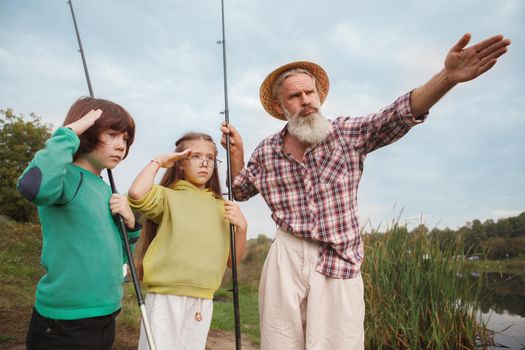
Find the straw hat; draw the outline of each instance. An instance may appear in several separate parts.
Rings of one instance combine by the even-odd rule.
[[[276,69],[265,78],[260,88],[260,100],[265,110],[274,117],[281,120],[287,120],[284,116],[276,111],[274,108],[272,93],[272,88],[276,79],[284,72],[292,69],[299,68],[309,71],[315,78],[317,82],[317,88],[321,104],[325,101],[329,90],[329,79],[324,69],[318,65],[314,63],[306,61],[299,61],[286,64]]]

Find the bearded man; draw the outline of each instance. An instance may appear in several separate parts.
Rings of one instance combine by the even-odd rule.
[[[449,51],[442,70],[425,84],[404,95],[377,113],[361,118],[339,117],[331,121],[321,114],[320,108],[328,93],[329,83],[327,74],[319,65],[304,61],[290,63],[275,70],[266,77],[260,88],[260,100],[266,111],[274,117],[289,122],[280,132],[265,139],[257,147],[244,168],[242,139],[233,126],[222,124],[224,146],[226,133],[230,135],[233,183],[232,193],[236,200],[246,200],[260,192],[270,208],[277,227],[276,235],[265,262],[259,288],[259,306],[262,350],[338,349],[343,350],[364,349],[364,319],[365,309],[360,268],[363,258],[363,248],[358,217],[357,192],[366,154],[400,139],[414,126],[424,121],[430,108],[447,92],[459,83],[471,80],[489,70],[506,51],[510,41],[498,35],[466,48],[471,34],[466,34]]]

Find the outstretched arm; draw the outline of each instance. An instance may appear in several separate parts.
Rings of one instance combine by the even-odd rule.
[[[444,68],[429,81],[422,86],[414,90],[411,95],[411,102],[412,114],[416,117],[424,114],[450,90],[457,84],[463,82],[472,80],[492,68],[496,63],[498,58],[507,52],[507,48],[511,43],[509,39],[505,39],[501,34],[481,41],[476,44],[466,47],[472,37],[468,32],[450,49],[445,59]]]

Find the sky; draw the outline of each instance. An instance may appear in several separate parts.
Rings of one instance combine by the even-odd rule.
[[[226,55],[230,121],[243,136],[246,161],[259,142],[284,128],[284,123],[265,114],[258,98],[259,87],[266,75],[279,66],[297,60],[313,61],[324,67],[330,78],[330,91],[321,111],[330,119],[340,116],[362,116],[378,111],[401,95],[423,84],[442,69],[446,53],[464,33],[471,32],[473,44],[492,35],[502,34],[513,41],[508,51],[489,72],[473,81],[458,85],[431,109],[429,118],[396,143],[371,153],[367,157],[358,197],[360,218],[364,230],[384,229],[396,221],[411,227],[422,223],[430,227],[456,229],[474,219],[483,221],[517,215],[525,210],[525,64],[525,2],[521,0],[427,0],[367,1],[339,0],[324,1],[302,0],[225,0]],[[124,193],[140,170],[156,155],[172,151],[175,141],[187,131],[208,132],[219,143],[224,99],[222,46],[216,43],[221,39],[221,1],[201,1],[158,0],[154,2],[130,0],[74,0],[73,4],[95,96],[119,103],[131,113],[137,124],[136,138],[129,155],[113,172],[118,189]],[[55,128],[61,125],[70,106],[78,97],[89,95],[70,10],[65,0],[0,0],[0,109],[12,108],[17,115],[35,113]],[[260,195],[239,204],[249,222],[248,237],[253,238],[262,233],[273,238],[275,229],[269,210]],[[223,164],[220,169],[223,180],[227,169]],[[219,158],[225,159],[224,150],[220,149]]]

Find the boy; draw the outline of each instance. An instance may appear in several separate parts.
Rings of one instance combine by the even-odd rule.
[[[139,232],[133,214],[127,203],[126,197],[111,193],[111,189],[100,177],[102,170],[115,168],[127,155],[134,138],[135,127],[133,119],[125,109],[115,103],[105,100],[86,97],[77,100],[71,107],[62,127],[58,128],[47,142],[45,147],[37,153],[18,181],[17,188],[25,198],[37,205],[42,228],[42,247],[41,262],[46,272],[37,285],[36,300],[26,339],[27,349],[111,349],[115,336],[115,318],[121,308],[124,254],[122,238],[111,215],[120,214],[123,218],[130,238],[137,239]]]

